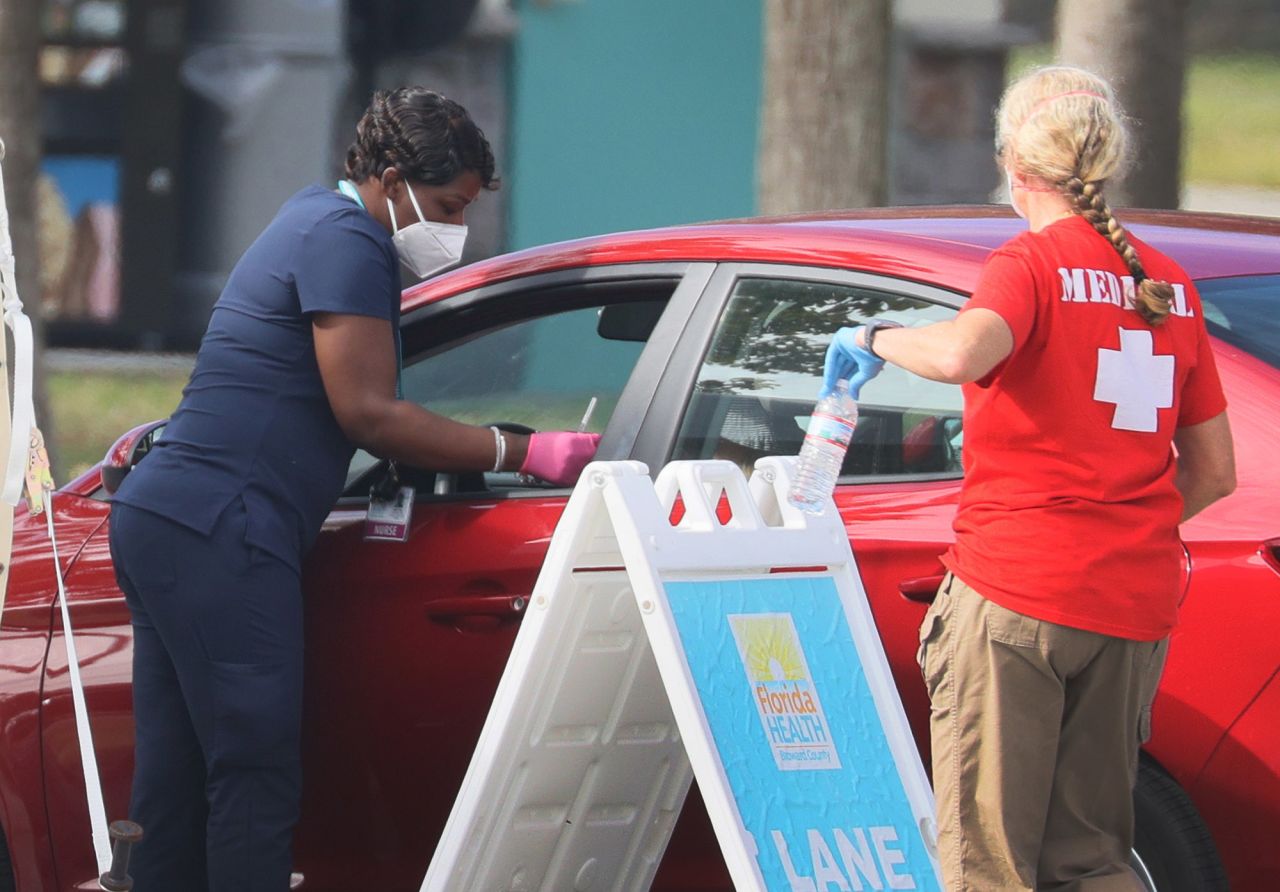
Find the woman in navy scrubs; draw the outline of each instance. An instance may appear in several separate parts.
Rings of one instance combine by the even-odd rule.
[[[519,470],[558,484],[571,483],[594,453],[597,435],[553,432],[524,436],[458,423],[398,398],[400,263],[423,278],[460,260],[465,209],[483,189],[496,189],[493,154],[483,134],[460,105],[421,87],[377,93],[360,122],[338,191],[312,185],[289,199],[235,267],[212,313],[190,382],[161,442],[126,479],[113,500],[110,533],[115,570],[133,617],[136,754],[130,815],[147,829],[131,860],[138,892],[284,892],[290,885],[292,832],[299,816],[303,640],[300,565],[337,497],[357,446],[381,457],[436,470]]]

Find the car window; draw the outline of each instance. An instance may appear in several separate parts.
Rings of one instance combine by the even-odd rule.
[[[1280,275],[1247,276],[1201,281],[1196,284],[1202,300],[1206,325],[1210,334],[1252,355],[1276,368],[1280,368]]]
[[[588,306],[523,320],[475,334],[406,362],[402,377],[404,398],[452,419],[471,424],[510,424],[538,430],[578,430],[588,407],[596,400],[585,429],[597,433],[604,429],[644,347],[647,334],[666,302],[655,300],[603,306]],[[374,457],[360,449],[351,463],[347,480],[348,489],[377,463]],[[508,474],[502,475],[506,488],[516,484],[515,475]]]
[[[673,454],[680,459],[727,458],[748,469],[762,455],[797,455],[820,385],[825,352],[835,329],[879,318],[916,326],[952,318],[956,310],[911,296],[842,284],[782,279],[742,278],[734,287],[699,373]],[[859,402],[860,418],[841,475],[880,476],[959,474],[960,467],[962,398],[959,387],[926,380],[890,365],[863,388]]]

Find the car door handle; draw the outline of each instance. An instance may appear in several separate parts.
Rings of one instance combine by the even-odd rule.
[[[429,618],[439,621],[450,621],[466,617],[519,617],[527,607],[528,599],[527,595],[496,595],[498,596],[453,597],[434,600],[427,604],[426,611]]]
[[[899,582],[899,591],[906,599],[919,602],[928,603],[933,601],[940,586],[945,578],[943,574],[905,579]]]

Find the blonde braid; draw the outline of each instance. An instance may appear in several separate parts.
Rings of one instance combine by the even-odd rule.
[[[1137,252],[1130,243],[1123,227],[1112,213],[1103,195],[1101,183],[1085,182],[1076,175],[1063,182],[1063,190],[1077,212],[1089,222],[1098,233],[1109,240],[1131,272],[1135,286],[1137,311],[1148,324],[1155,326],[1162,324],[1170,313],[1174,295],[1173,288],[1168,282],[1151,279],[1147,276]]]

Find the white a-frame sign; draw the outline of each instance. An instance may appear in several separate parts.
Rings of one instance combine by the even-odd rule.
[[[648,890],[695,774],[736,889],[811,892],[940,888],[933,851],[932,796],[881,646],[842,524],[833,506],[819,517],[808,517],[784,502],[794,459],[759,461],[749,485],[736,465],[722,461],[672,463],[653,482],[640,462],[593,463],[585,471],[558,526],[465,780],[422,887],[423,892]]]

